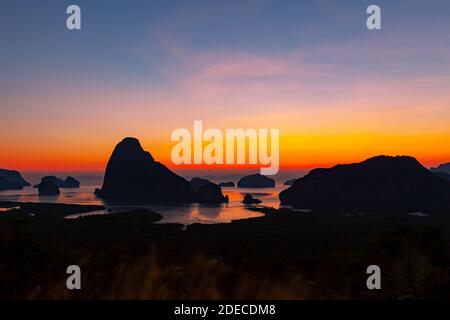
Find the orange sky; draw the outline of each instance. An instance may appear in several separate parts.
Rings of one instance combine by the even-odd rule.
[[[365,88],[337,101],[320,98],[314,101],[297,101],[293,99],[279,102],[257,98],[252,94],[241,101],[222,102],[209,98],[205,100],[185,94],[173,97],[154,95],[144,90],[121,90],[109,89],[112,94],[93,94],[89,89],[76,96],[70,93],[47,96],[40,93],[25,95],[15,100],[5,101],[11,111],[4,114],[2,125],[2,138],[0,142],[0,167],[29,171],[102,171],[115,145],[126,136],[133,136],[139,139],[146,150],[150,151],[156,159],[171,167],[170,152],[175,143],[170,141],[172,130],[179,128],[185,128],[192,132],[194,120],[202,120],[204,128],[217,128],[223,131],[227,128],[263,128],[280,130],[280,159],[281,167],[309,168],[358,161],[380,154],[395,155],[410,155],[419,159],[424,165],[431,166],[450,161],[450,110],[450,93],[436,95],[435,91],[450,83],[449,79],[439,79],[440,83],[430,92],[420,91],[416,82],[394,86]],[[29,117],[23,117],[21,112],[13,112],[30,103],[34,103],[36,111],[28,111]],[[377,97],[372,101],[366,101],[364,93]],[[41,105],[54,108],[49,111],[42,112]],[[391,96],[391,91],[396,91],[396,96]],[[65,107],[59,108],[62,103]]]
[[[319,97],[311,101],[291,98],[280,101],[265,97],[261,98],[250,92],[248,96],[239,101],[218,101],[209,97],[192,96],[190,92],[181,92],[176,97],[153,93],[142,88],[122,89],[107,88],[94,91],[87,88],[75,94],[64,90],[57,94],[30,93],[2,102],[10,107],[9,112],[3,114],[2,129],[2,138],[0,142],[0,167],[29,171],[102,171],[115,145],[126,136],[138,137],[145,149],[151,152],[156,159],[173,168],[170,158],[170,152],[175,143],[169,140],[173,129],[185,128],[192,132],[194,120],[202,120],[204,129],[217,128],[223,131],[227,128],[263,128],[280,130],[280,167],[310,168],[359,161],[380,154],[414,156],[427,167],[450,161],[450,100],[450,93],[442,91],[444,86],[450,87],[449,77],[422,81],[433,81],[433,88],[425,91],[421,80],[411,80],[384,86],[355,85],[355,90],[338,99]],[[14,112],[31,103],[36,109],[28,112],[28,117],[23,117],[21,112]],[[376,97],[369,102],[365,95]]]
[[[432,166],[449,161],[450,157],[449,143],[450,139],[450,134],[412,134],[406,135],[362,133],[329,135],[325,134],[308,135],[294,134],[281,136],[280,143],[280,160],[281,168],[299,168],[299,169],[330,166],[339,163],[346,163],[360,161],[372,156],[381,154],[394,155],[413,155],[426,166]],[[65,146],[63,140],[60,145],[52,144],[48,145],[32,144],[22,147],[17,145],[5,147],[9,151],[2,154],[0,167],[29,171],[103,171],[115,143],[120,140],[106,139],[93,142],[77,141]],[[144,148],[150,151],[155,158],[172,168],[182,168],[186,166],[175,166],[170,159],[170,150],[175,143],[142,138],[141,142]],[[239,166],[216,166],[211,168],[238,168]],[[205,165],[200,166],[192,165],[188,168],[209,168]]]

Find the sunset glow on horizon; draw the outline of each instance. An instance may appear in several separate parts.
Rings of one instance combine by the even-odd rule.
[[[407,10],[401,5],[386,1],[379,1],[385,12],[382,31],[370,32],[365,27],[367,1],[349,1],[341,6],[322,3],[301,4],[293,0],[274,7],[274,1],[213,2],[129,4],[125,1],[116,1],[106,13],[99,1],[77,1],[84,15],[83,30],[68,33],[63,22],[67,1],[11,2],[0,5],[0,34],[6,45],[0,50],[0,115],[1,121],[0,168],[28,171],[44,171],[103,172],[109,157],[116,144],[128,136],[136,137],[155,159],[173,169],[193,168],[195,166],[175,166],[170,160],[170,152],[175,143],[170,141],[171,132],[179,127],[192,130],[193,120],[202,120],[206,128],[275,128],[280,130],[280,169],[307,169],[361,161],[377,155],[410,155],[429,167],[450,161],[450,24],[447,16],[450,9],[449,1],[436,1],[434,8],[425,8],[412,0]],[[223,169],[241,167],[234,165],[222,165]],[[194,168],[218,169],[201,165]]]

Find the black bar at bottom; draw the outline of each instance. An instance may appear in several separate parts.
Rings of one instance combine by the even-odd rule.
[[[433,314],[446,311],[448,302],[442,301],[192,301],[188,301],[4,301],[0,302],[1,314],[12,314],[15,318],[19,316],[30,316],[34,318],[42,316],[49,320],[53,317],[60,319],[78,319],[91,318],[104,319],[108,317],[128,320],[141,319],[213,319],[313,319],[325,317],[332,319],[339,317],[361,319],[382,319],[387,316],[407,317],[412,316],[429,318]]]

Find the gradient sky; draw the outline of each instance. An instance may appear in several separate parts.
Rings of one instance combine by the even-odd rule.
[[[98,0],[46,1],[0,0],[0,167],[28,171],[32,170],[77,171],[102,170],[115,144],[126,136],[135,136],[154,157],[170,166],[171,131],[180,127],[192,129],[194,120],[203,120],[204,127],[229,128],[279,128],[281,136],[281,166],[306,168],[358,161],[379,154],[416,156],[425,166],[450,161],[450,1],[388,0],[294,1],[242,0],[174,1]],[[65,26],[66,6],[77,3],[82,9],[82,31],[68,31]],[[369,4],[378,4],[382,10],[382,31],[369,31],[366,27],[366,9]]]

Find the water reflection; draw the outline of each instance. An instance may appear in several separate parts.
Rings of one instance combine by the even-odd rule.
[[[46,203],[58,203],[61,201],[58,201],[59,197],[59,195],[38,195],[39,202]],[[68,199],[70,199],[69,197]]]
[[[219,205],[217,206],[198,206],[197,209],[198,217],[202,218],[203,219],[208,219],[217,220],[226,205]]]
[[[246,210],[241,202],[245,194],[249,193],[254,197],[263,201],[261,205],[275,207],[279,207],[278,193],[286,186],[278,186],[274,188],[254,189],[232,188],[223,188],[224,195],[229,195],[230,203],[216,206],[195,204],[187,205],[129,205],[125,204],[117,205],[106,203],[94,195],[94,191],[97,186],[84,186],[78,189],[61,189],[61,194],[58,196],[39,196],[37,190],[31,187],[18,191],[0,191],[0,201],[35,202],[63,203],[76,204],[102,205],[106,207],[104,211],[95,212],[95,214],[109,214],[113,212],[120,212],[143,208],[160,213],[164,218],[158,223],[180,223],[185,225],[195,223],[226,223],[236,220],[262,216],[257,212]],[[94,214],[92,213],[88,213],[72,216],[72,218]]]

